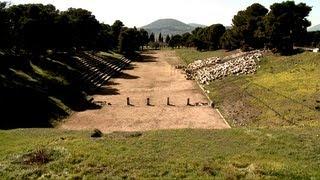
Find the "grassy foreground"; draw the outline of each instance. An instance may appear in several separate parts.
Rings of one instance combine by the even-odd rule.
[[[7,179],[11,178],[15,179],[34,178],[42,177],[55,179],[68,178],[77,178],[81,177],[88,178],[153,178],[157,177],[168,178],[228,178],[232,179],[245,178],[255,179],[260,178],[288,178],[299,179],[320,178],[320,149],[318,128],[294,128],[259,129],[255,129],[240,128],[220,131],[200,130],[190,130],[158,131],[141,133],[115,133],[107,135],[99,139],[92,139],[89,132],[77,132],[48,129],[25,129],[6,131],[0,131],[0,177]]]

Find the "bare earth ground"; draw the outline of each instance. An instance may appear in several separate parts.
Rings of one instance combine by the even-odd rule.
[[[185,106],[189,97],[192,105],[197,102],[207,103],[208,101],[195,82],[186,80],[180,70],[175,69],[173,65],[180,61],[175,55],[174,51],[155,51],[143,55],[144,58],[138,62],[132,62],[130,67],[117,77],[113,78],[98,94],[94,96],[95,101],[105,101],[112,104],[97,110],[90,110],[75,113],[60,126],[60,128],[74,130],[87,130],[97,128],[104,132],[123,131],[142,131],[164,129],[199,128],[208,129],[217,129],[230,128],[220,116],[217,111],[209,106]],[[130,101],[133,106],[127,106],[126,101],[126,97],[130,97]],[[150,98],[152,106],[146,106],[146,98]],[[170,97],[170,102],[174,106],[166,106],[167,97]]]

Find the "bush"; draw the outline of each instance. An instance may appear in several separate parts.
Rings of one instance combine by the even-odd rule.
[[[52,157],[52,153],[48,152],[48,150],[44,149],[39,149],[35,151],[25,155],[21,158],[23,158],[23,162],[24,164],[33,165],[33,164],[42,165],[47,163],[51,161],[52,160],[51,155]]]
[[[160,44],[157,42],[150,42],[149,45],[151,49],[155,49],[156,50],[160,49]]]

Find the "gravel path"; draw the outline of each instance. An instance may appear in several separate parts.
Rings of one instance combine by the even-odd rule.
[[[179,60],[175,55],[174,51],[156,51],[148,54],[143,54],[144,58],[138,62],[132,62],[130,67],[117,77],[113,78],[103,89],[99,94],[94,96],[95,101],[105,101],[112,104],[108,105],[98,110],[90,110],[75,113],[60,126],[60,128],[74,130],[88,130],[97,128],[106,133],[116,131],[141,131],[165,129],[197,128],[208,129],[219,129],[230,128],[224,121],[216,110],[208,106],[186,106],[187,98],[190,98],[191,104],[199,103],[209,103],[195,82],[186,80],[181,70],[175,69],[173,65]],[[127,106],[126,101],[128,96],[133,106]],[[146,106],[146,98],[150,98],[151,106]],[[175,106],[167,106],[167,97],[170,97],[170,103]]]

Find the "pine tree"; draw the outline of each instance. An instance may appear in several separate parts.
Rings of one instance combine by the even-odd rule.
[[[149,40],[151,42],[155,42],[155,37],[154,33],[151,33]]]
[[[158,39],[159,43],[163,43],[163,38],[161,32],[158,37]]]
[[[165,41],[168,45],[169,42],[170,40],[171,39],[169,35],[167,35]]]

